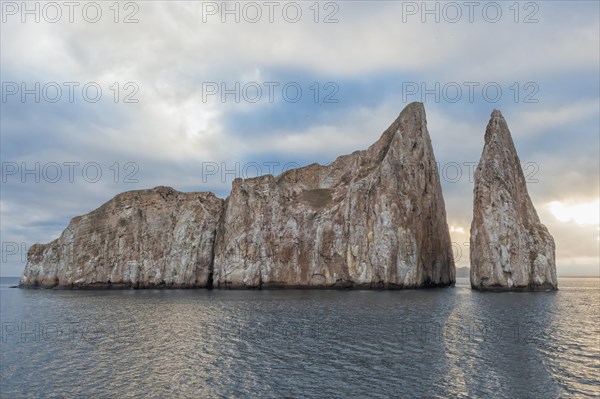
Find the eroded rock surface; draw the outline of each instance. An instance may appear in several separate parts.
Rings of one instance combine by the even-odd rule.
[[[89,214],[73,218],[68,227],[59,238],[45,245],[39,244],[33,245],[28,252],[28,262],[20,286],[63,287],[152,287],[159,286],[182,287],[205,287],[210,285],[210,275],[216,231],[222,210],[223,200],[216,197],[211,193],[181,193],[167,187],[158,187],[151,190],[132,191],[120,194]]]
[[[455,271],[445,210],[437,168],[426,124],[425,112],[422,103],[413,103],[405,108],[395,122],[386,130],[378,141],[366,150],[343,156],[326,166],[315,164],[288,172],[276,177],[268,175],[252,179],[235,179],[231,194],[226,201],[223,225],[217,239],[214,272],[214,287],[320,287],[407,288],[451,285],[455,280]]]
[[[492,114],[485,135],[485,143],[482,155],[475,173],[473,216],[470,241],[471,283],[472,288],[480,290],[515,291],[531,291],[557,289],[554,240],[545,226],[541,223],[527,191],[526,182],[507,123],[499,111],[495,110]]]
[[[121,194],[88,215],[74,218],[60,237],[47,245],[36,244],[30,250],[21,286],[66,287],[153,286],[239,288],[306,287],[409,288],[452,285],[455,280],[455,268],[438,172],[426,124],[425,112],[422,103],[408,105],[376,143],[366,150],[343,156],[326,166],[316,164],[290,171],[276,177],[269,175],[247,180],[235,179],[230,197],[223,201],[208,193],[181,193],[165,187]]]

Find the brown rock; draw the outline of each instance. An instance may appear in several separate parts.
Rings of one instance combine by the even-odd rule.
[[[480,290],[515,291],[529,291],[557,289],[554,240],[540,220],[528,194],[525,179],[508,126],[500,111],[495,110],[492,114],[485,133],[485,143],[481,159],[475,173],[474,201],[470,243],[471,281],[472,288]]]
[[[247,180],[236,179],[230,196],[224,202],[210,193],[180,193],[168,188],[122,193],[90,214],[73,219],[61,237],[46,245],[36,245],[31,248],[20,286],[97,287],[119,286],[218,287],[227,288],[294,287],[412,288],[450,285],[454,283],[455,270],[438,172],[427,128],[423,104],[414,103],[406,107],[397,119],[369,149],[344,156],[325,166],[314,164],[273,177],[269,175]]]
[[[274,177],[269,175],[246,180],[235,179],[231,194],[226,201],[223,224],[217,238],[214,274],[214,287],[322,287],[407,288],[450,285],[454,283],[454,264],[438,172],[427,128],[423,104],[413,103],[406,107],[397,119],[369,149],[340,157],[327,166],[315,164]]]
[[[210,274],[217,223],[221,214],[223,201],[210,193],[181,193],[165,186],[149,190],[132,191],[120,194],[89,214],[73,218],[68,227],[59,238],[46,245],[37,244],[31,247],[28,253],[28,262],[20,286],[63,287],[149,287],[160,286],[183,287],[207,287],[210,283]]]

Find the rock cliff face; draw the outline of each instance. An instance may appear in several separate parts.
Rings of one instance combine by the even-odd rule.
[[[473,216],[470,241],[471,283],[472,288],[480,290],[511,291],[532,291],[557,289],[554,240],[545,226],[541,223],[527,191],[525,178],[506,122],[500,112],[496,110],[492,113],[485,135],[485,144],[481,158],[475,173]]]
[[[422,104],[414,103],[405,108],[397,119],[369,149],[344,156],[325,166],[316,164],[290,171],[276,177],[269,175],[247,180],[235,179],[230,197],[223,201],[208,193],[180,193],[165,187],[121,194],[90,214],[73,219],[61,237],[46,245],[35,244],[30,250],[21,286],[66,287],[151,287],[155,286],[237,288],[301,287],[410,288],[452,285],[455,280],[455,269],[438,172],[426,124],[425,112]]]
[[[120,194],[89,214],[73,218],[67,228],[59,238],[45,245],[37,244],[32,246],[28,253],[28,261],[20,285],[29,286],[74,288],[97,287],[205,287],[210,285],[213,256],[213,246],[218,222],[222,211],[223,201],[210,193],[181,193],[166,187],[159,187],[152,190],[133,191]]]
[[[413,103],[406,108],[375,144],[366,150],[340,157],[327,166],[315,164],[274,177],[269,175],[247,180],[235,179],[231,194],[226,201],[223,226],[217,238],[214,270],[214,286],[219,287],[263,287],[267,286],[397,288],[451,285],[455,281],[450,239],[437,168],[426,124],[423,104]]]

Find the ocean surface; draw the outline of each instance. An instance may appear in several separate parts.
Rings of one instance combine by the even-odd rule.
[[[405,291],[353,291],[315,290],[261,291],[175,290],[74,291],[9,289],[19,280],[3,278],[0,282],[0,313],[2,336],[0,347],[0,393],[2,398],[308,398],[437,398],[460,397],[485,398],[539,398],[598,397],[600,393],[600,278],[559,278],[559,292],[534,293],[482,293],[470,290],[467,279],[460,279],[455,288]]]

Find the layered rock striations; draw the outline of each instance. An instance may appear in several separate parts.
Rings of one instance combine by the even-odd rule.
[[[472,288],[480,290],[509,291],[533,291],[557,289],[554,240],[545,226],[541,223],[527,191],[526,182],[517,153],[506,122],[501,113],[495,110],[492,114],[485,133],[485,143],[482,155],[475,173],[474,197],[470,244],[470,276]]]
[[[224,201],[209,193],[181,193],[165,187],[121,194],[91,213],[74,219],[58,239],[46,245],[35,244],[30,250],[21,286],[68,287],[156,286],[238,288],[301,287],[411,288],[452,285],[455,280],[455,268],[438,172],[426,124],[425,112],[422,103],[408,105],[376,143],[366,150],[343,156],[326,166],[316,164],[290,171],[276,177],[268,175],[246,180],[235,179],[230,196]]]

